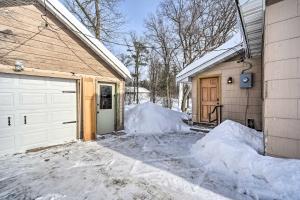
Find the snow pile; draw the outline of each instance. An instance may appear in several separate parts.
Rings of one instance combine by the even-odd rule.
[[[299,199],[300,183],[300,160],[287,159],[283,159],[260,155],[263,150],[263,138],[261,133],[235,122],[227,120],[214,129],[207,135],[192,146],[192,153],[196,158],[204,167],[207,171],[208,174],[217,174],[218,177],[232,184],[232,188],[235,188],[240,193],[249,195],[256,199]]]
[[[135,107],[137,104],[132,104],[128,105],[125,105],[125,113],[129,110]]]
[[[186,117],[184,113],[178,112],[168,109],[162,107],[158,105],[149,102],[147,103],[140,104],[130,109],[125,112],[125,131],[129,134],[159,134],[177,132],[189,132],[190,127],[181,120]]]

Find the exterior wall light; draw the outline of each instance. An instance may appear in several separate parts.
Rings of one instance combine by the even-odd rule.
[[[20,72],[24,70],[24,65],[22,61],[18,60],[15,62],[15,69],[13,69],[17,72]]]
[[[228,85],[229,84],[232,84],[233,82],[233,78],[231,77],[230,76],[227,80]]]

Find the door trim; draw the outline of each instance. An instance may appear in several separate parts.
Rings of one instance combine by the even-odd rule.
[[[204,122],[202,121],[201,120],[201,79],[214,78],[218,78],[218,83],[219,89],[218,93],[219,97],[219,104],[222,104],[222,89],[221,85],[222,81],[221,77],[222,78],[221,74],[214,74],[216,75],[199,76],[198,75],[197,86],[197,121],[200,122]]]
[[[102,84],[113,85],[114,87],[114,92],[113,96],[114,102],[113,101],[114,113],[114,131],[118,130],[117,129],[117,119],[116,115],[117,115],[116,111],[117,113],[116,104],[117,106],[115,96],[117,92],[116,90],[117,88],[117,83],[113,82],[103,81],[96,81],[96,94],[97,96],[95,105],[96,107],[95,106],[96,113],[95,111],[96,117],[96,134],[101,134],[98,129],[97,124],[98,126],[98,102],[100,95],[100,85]]]

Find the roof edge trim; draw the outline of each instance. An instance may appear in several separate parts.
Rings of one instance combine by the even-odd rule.
[[[198,66],[194,68],[183,74],[179,75],[176,76],[176,81],[177,83],[180,82],[185,79],[194,75],[194,74],[202,72],[211,66],[215,64],[217,64],[236,55],[241,51],[244,49],[243,44],[244,43],[240,43],[232,48],[220,54],[213,58]]]

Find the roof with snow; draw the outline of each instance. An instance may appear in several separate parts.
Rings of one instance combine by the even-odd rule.
[[[149,93],[151,92],[147,89],[143,87],[139,87],[139,93]],[[133,93],[134,91],[134,87],[128,86],[130,87],[126,87],[125,89],[126,93]]]
[[[72,13],[68,11],[68,9],[57,0],[37,0],[41,5],[45,7],[64,24],[80,39],[100,57],[112,68],[120,75],[124,78],[131,78],[130,72],[124,64],[120,61],[91,33]]]
[[[226,42],[217,48],[205,54],[200,58],[189,65],[180,72],[176,77],[176,81],[179,82],[189,82],[189,77],[192,77],[198,73],[208,69],[219,63],[229,59],[234,56],[238,54],[244,50],[243,36],[239,33],[241,32],[237,32]]]
[[[249,57],[260,56],[262,52],[263,35],[264,13],[264,0],[236,0],[237,5],[241,28],[242,31],[244,36],[247,49],[247,56]]]

